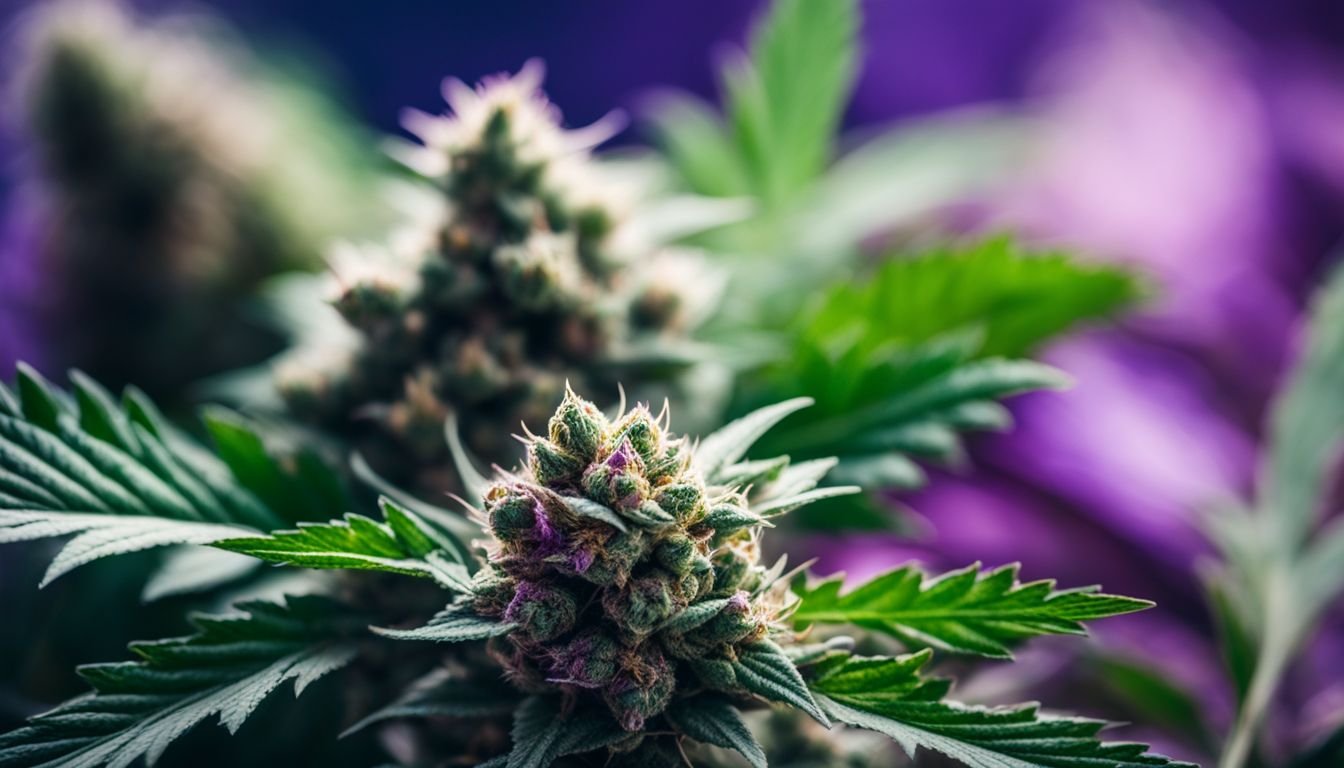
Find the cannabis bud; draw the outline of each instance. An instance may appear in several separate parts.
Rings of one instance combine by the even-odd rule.
[[[662,713],[680,686],[742,693],[732,667],[742,645],[762,641],[784,607],[787,592],[768,592],[757,559],[756,530],[766,522],[751,511],[746,497],[736,488],[708,484],[692,465],[692,451],[686,440],[668,434],[665,420],[639,405],[613,420],[570,391],[550,421],[546,437],[529,436],[525,471],[494,484],[485,495],[485,512],[495,544],[474,604],[478,612],[514,625],[498,655],[515,680],[532,680],[537,688],[599,697],[626,731],[640,731],[646,720]]]
[[[386,248],[343,249],[333,267],[337,283],[332,303],[362,340],[343,371],[310,376],[290,370],[282,387],[293,410],[338,432],[350,432],[352,415],[374,416],[383,433],[395,437],[395,458],[408,450],[416,467],[432,466],[447,455],[441,431],[445,412],[459,413],[463,437],[476,454],[505,464],[517,459],[512,441],[502,439],[497,425],[541,421],[569,380],[582,389],[616,392],[616,372],[631,387],[667,380],[685,360],[685,348],[674,348],[715,297],[717,284],[695,254],[662,247],[639,221],[645,191],[633,187],[592,157],[589,150],[611,133],[607,123],[576,131],[563,130],[558,112],[540,91],[541,69],[534,61],[516,75],[493,77],[474,89],[452,79],[443,88],[452,113],[441,117],[412,112],[405,124],[423,143],[399,148],[398,157],[436,187],[438,194]],[[533,446],[539,476],[547,481],[578,459],[569,447]]]
[[[35,304],[60,363],[78,365],[101,378],[136,383],[152,392],[174,396],[203,376],[263,361],[283,345],[282,334],[254,320],[244,306],[264,280],[281,271],[318,268],[326,241],[357,233],[372,222],[366,190],[371,164],[358,159],[356,132],[316,94],[282,80],[192,16],[143,21],[113,0],[62,0],[36,6],[19,27],[16,77],[12,78],[33,150],[36,207],[42,234],[39,244],[45,305]]]

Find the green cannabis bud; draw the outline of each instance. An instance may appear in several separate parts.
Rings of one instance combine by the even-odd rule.
[[[264,361],[283,345],[281,334],[253,319],[243,307],[264,280],[282,271],[319,268],[327,240],[363,232],[373,217],[366,193],[370,164],[358,159],[356,132],[317,93],[276,76],[196,16],[143,21],[110,0],[62,0],[34,7],[19,28],[14,83],[34,157],[32,192],[38,221],[46,332],[58,363],[78,366],[106,381],[136,384],[155,394],[174,397],[201,377]]]
[[[528,437],[526,470],[498,481],[486,494],[483,507],[495,542],[475,600],[476,611],[515,625],[497,654],[514,680],[540,692],[551,690],[598,697],[626,731],[639,731],[647,720],[662,713],[680,686],[746,693],[736,682],[732,665],[742,645],[763,640],[785,606],[788,590],[767,590],[758,561],[757,531],[764,523],[737,488],[708,485],[694,468],[687,440],[669,435],[665,421],[640,405],[610,421],[596,407],[568,390],[544,437]]]
[[[576,132],[562,129],[559,113],[540,91],[541,69],[534,61],[516,75],[490,78],[474,89],[452,79],[443,88],[451,113],[439,117],[412,111],[404,123],[423,143],[399,148],[397,157],[435,185],[440,196],[421,208],[406,229],[383,247],[343,248],[333,257],[334,305],[360,339],[344,359],[302,360],[281,372],[280,387],[294,411],[341,434],[358,432],[350,417],[366,417],[396,439],[394,455],[422,468],[445,459],[444,414],[457,411],[466,443],[479,455],[508,465],[516,458],[516,448],[498,426],[543,420],[569,380],[585,391],[616,391],[617,377],[635,387],[669,378],[685,361],[685,335],[717,291],[693,254],[659,246],[639,222],[643,190],[592,157],[590,150],[611,132],[609,121]],[[542,473],[561,472],[567,455],[533,447]],[[406,461],[384,461],[394,469]]]

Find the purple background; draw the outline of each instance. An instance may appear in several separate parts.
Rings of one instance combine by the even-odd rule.
[[[964,104],[1003,100],[1040,119],[1038,151],[1001,194],[974,202],[993,226],[1015,228],[1036,242],[1073,245],[1097,258],[1133,264],[1157,283],[1156,300],[1119,328],[1088,333],[1049,349],[1046,357],[1079,379],[1074,391],[1022,398],[1014,434],[975,441],[975,474],[947,475],[911,503],[927,517],[931,536],[916,543],[868,535],[821,543],[824,566],[868,573],[914,556],[942,566],[1022,561],[1027,577],[1057,577],[1065,587],[1094,582],[1161,602],[1158,611],[1101,625],[1110,647],[1163,663],[1207,698],[1214,721],[1227,717],[1228,695],[1216,665],[1193,567],[1208,552],[1192,522],[1207,506],[1250,493],[1264,409],[1296,347],[1301,309],[1340,239],[1344,211],[1344,6],[1330,0],[1291,2],[1151,3],[1108,0],[878,0],[865,3],[864,67],[846,123],[857,128]],[[587,124],[618,105],[636,112],[649,89],[671,85],[713,96],[715,63],[726,46],[740,43],[762,3],[740,0],[489,2],[304,3],[290,0],[205,3],[227,15],[251,41],[319,56],[356,114],[390,132],[402,106],[438,111],[438,80],[449,73],[469,81],[540,55],[549,64],[548,89],[572,124]],[[1284,739],[1302,739],[1339,712],[1344,690],[1340,653],[1305,653],[1300,678],[1285,695],[1301,718],[1285,717]],[[0,246],[0,292],[31,290],[32,222],[10,203]],[[48,356],[14,312],[0,312],[0,359]]]

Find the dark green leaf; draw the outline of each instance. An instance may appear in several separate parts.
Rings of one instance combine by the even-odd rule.
[[[724,698],[707,694],[678,700],[669,707],[666,714],[670,722],[680,731],[695,740],[716,746],[737,751],[755,768],[766,768],[767,764],[765,752],[746,725],[736,707]]]
[[[301,597],[282,603],[251,602],[238,606],[239,613],[193,617],[197,633],[189,637],[131,645],[141,661],[84,666],[79,671],[95,690],[30,720],[26,726],[0,737],[0,764],[7,766],[60,765],[70,768],[127,767],[143,756],[152,765],[172,741],[211,716],[234,733],[263,700],[284,682],[294,680],[296,693],[318,678],[349,663],[356,653],[352,640],[364,624],[342,606],[322,597]]]

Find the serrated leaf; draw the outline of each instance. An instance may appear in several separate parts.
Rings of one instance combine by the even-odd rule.
[[[468,601],[452,604],[437,614],[424,626],[410,629],[401,629],[374,627],[373,631],[380,635],[399,640],[411,640],[455,643],[485,639],[506,634],[516,628],[515,624],[500,621],[477,614]]]
[[[40,585],[44,586],[75,568],[101,558],[175,544],[209,544],[252,531],[242,527],[180,521],[153,517],[65,513],[45,511],[0,510],[0,544],[64,536],[77,534],[64,545],[52,561]]]
[[[131,645],[142,661],[89,665],[79,669],[94,691],[29,720],[28,725],[0,737],[0,765],[60,765],[69,768],[125,768],[142,757],[152,765],[172,742],[203,721],[214,716],[233,733],[271,692],[287,681],[294,681],[296,694],[318,678],[351,662],[356,650],[351,640],[361,624],[343,607],[325,598],[301,597],[282,603],[254,602],[240,605],[237,613],[192,618],[198,632],[189,637]]]
[[[3,542],[80,533],[63,549],[48,574],[47,581],[73,568],[98,558],[173,544],[202,544],[276,528],[304,513],[338,503],[331,473],[312,456],[296,455],[293,472],[283,472],[281,478],[289,498],[304,498],[303,504],[288,503],[281,507],[268,506],[224,463],[164,423],[151,403],[137,392],[128,391],[120,409],[106,391],[80,372],[71,373],[77,396],[69,397],[26,368],[20,371],[20,388],[28,402],[0,415],[0,496],[3,500]]]
[[[927,647],[994,658],[1011,658],[1011,646],[1024,639],[1047,634],[1086,634],[1082,621],[1134,612],[1152,606],[1146,601],[1098,593],[1095,589],[1054,590],[1053,581],[1017,582],[1017,564],[982,572],[977,564],[930,579],[914,565],[907,565],[878,576],[850,592],[842,594],[843,577],[835,577],[798,590],[801,602],[791,618],[800,628],[813,624],[850,624],[895,637],[912,649]]]
[[[360,515],[348,514],[342,519],[320,524],[300,522],[298,529],[276,531],[266,536],[229,539],[212,543],[214,547],[272,562],[307,568],[369,570],[432,578],[445,588],[464,593],[470,592],[470,575],[461,561],[463,553],[455,551],[455,544],[410,512],[398,507],[388,499],[382,499],[382,506],[388,522],[382,523]]]
[[[474,680],[441,668],[417,681],[398,699],[366,716],[346,730],[341,736],[346,736],[364,729],[371,725],[391,719],[436,717],[469,719],[500,716],[513,712],[519,703],[519,696],[516,690],[501,680]]]
[[[1077,324],[1105,319],[1133,301],[1141,293],[1137,280],[1117,268],[1087,265],[1060,253],[1026,253],[1004,238],[892,257],[868,280],[835,284],[813,310],[794,319],[793,355],[765,370],[758,401],[805,393],[816,399],[816,405],[762,439],[761,451],[804,459],[838,456],[837,483],[861,479],[867,491],[917,487],[924,479],[911,458],[952,465],[963,456],[961,435],[969,430],[1004,429],[1012,422],[997,401],[1025,392],[1064,387],[1069,379],[1045,365],[997,355],[1020,355]],[[857,497],[828,503],[802,519],[804,525],[869,518],[866,499]]]
[[[746,725],[736,707],[722,697],[709,695],[701,695],[676,701],[667,710],[667,718],[679,731],[698,741],[738,752],[755,768],[766,768],[767,762],[765,752]]]
[[[767,639],[739,647],[736,660],[731,663],[738,684],[747,690],[769,700],[788,704],[804,712],[829,728],[829,721],[816,703],[794,664],[780,648]]]
[[[948,681],[923,677],[920,672],[932,655],[927,651],[898,657],[858,657],[834,658],[820,664],[811,685],[821,706],[838,721],[886,734],[898,742],[913,760],[919,748],[935,750],[971,768],[1137,768],[1141,766],[1192,766],[1147,753],[1145,744],[1103,743],[1096,736],[1106,723],[1095,720],[1040,715],[1035,704],[996,708],[970,707],[943,699],[949,687]]]
[[[1074,326],[1109,318],[1141,297],[1143,288],[1133,274],[1114,266],[1086,262],[1061,251],[1030,252],[1021,248],[1009,237],[996,237],[975,242],[936,247],[913,254],[894,254],[865,282],[838,285],[826,298],[820,309],[805,323],[810,338],[859,331],[862,335],[858,345],[871,350],[890,343],[914,344],[930,341],[948,333],[972,327],[982,328],[985,336],[977,354],[983,357],[1024,355]]]
[[[1196,766],[1148,753],[1146,745],[1126,742],[1104,743],[1096,737],[1105,722],[1078,718],[1040,716],[1035,705],[998,708],[969,707],[951,702],[890,702],[866,706],[862,697],[834,697],[823,695],[818,698],[825,710],[839,722],[883,733],[897,741],[912,758],[920,747],[941,753],[971,768],[1141,768],[1145,766],[1166,766],[1192,768]]]
[[[58,417],[66,411],[56,395],[55,390],[40,373],[25,363],[20,362],[17,367],[17,387],[20,412],[25,420],[45,430],[54,431]]]
[[[356,453],[350,457],[350,470],[357,479],[382,496],[394,502],[399,506],[412,511],[454,541],[457,549],[469,553],[467,542],[485,533],[479,524],[458,513],[427,503],[400,489],[377,474],[360,454]],[[470,567],[474,564],[475,558],[465,557],[465,564]]]

